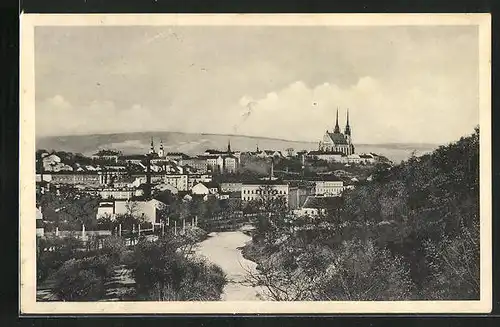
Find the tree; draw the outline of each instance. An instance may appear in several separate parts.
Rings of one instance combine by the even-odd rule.
[[[314,220],[283,215],[267,206],[271,214],[259,216],[251,243],[243,253],[252,256],[258,264],[260,274],[252,276],[255,283],[268,289],[268,296],[277,300],[303,299],[346,300],[371,300],[432,299],[441,300],[478,299],[479,293],[479,129],[475,133],[456,142],[440,147],[430,154],[412,157],[398,165],[393,166],[386,162],[377,164],[372,182],[363,184],[344,193],[344,205],[336,215]],[[360,166],[356,169],[369,169]]]
[[[90,258],[78,259],[71,259],[65,262],[55,274],[55,281],[53,291],[62,301],[94,301],[102,299],[105,294],[105,283],[112,273],[112,266],[107,256],[95,256]]]
[[[55,271],[66,261],[76,256],[78,252],[78,248],[80,247],[80,242],[74,238],[67,238],[49,237],[47,238],[37,238],[37,281],[43,281]]]
[[[445,237],[437,244],[429,240],[425,244],[427,256],[431,269],[431,273],[428,279],[427,287],[423,291],[426,298],[434,300],[475,300],[479,299],[480,292],[479,231],[479,222],[474,222],[471,227],[462,224],[462,237],[451,238]]]
[[[126,210],[126,214],[130,216],[136,216],[138,211],[138,203],[134,201],[127,201],[125,205]]]
[[[218,300],[227,281],[221,269],[202,260],[192,258],[189,253],[181,249],[185,242],[172,238],[152,242],[143,240],[138,243],[134,251],[134,259],[131,265],[133,275],[136,281],[137,292],[139,299],[164,301],[169,300]]]
[[[120,225],[123,230],[132,230],[135,225],[136,229],[138,225],[144,223],[144,219],[143,217],[139,217],[128,214],[121,214],[116,216],[115,220],[115,224],[114,226],[116,227]]]
[[[412,286],[408,271],[401,259],[392,257],[388,251],[377,248],[372,242],[348,241],[335,250],[328,247],[316,245],[307,245],[301,249],[292,249],[288,251],[280,251],[270,255],[260,262],[257,273],[249,273],[247,280],[254,286],[260,286],[266,298],[277,301],[353,301],[376,300],[409,300]]]
[[[99,218],[97,221],[96,227],[99,229],[108,230],[112,230],[116,227],[116,223],[115,222],[109,214],[105,214],[104,216]]]
[[[408,268],[401,257],[393,257],[388,250],[377,248],[372,241],[358,241],[354,240],[345,242],[334,252],[334,257],[326,269],[324,274],[318,282],[314,296],[318,300],[370,301],[393,300],[409,300],[411,296],[412,284]]]
[[[45,220],[53,222],[61,229],[74,230],[81,230],[83,223],[89,230],[97,225],[97,218],[96,220],[99,198],[91,195],[78,193],[73,187],[61,187],[59,196],[51,192],[46,193],[41,195],[39,200]]]

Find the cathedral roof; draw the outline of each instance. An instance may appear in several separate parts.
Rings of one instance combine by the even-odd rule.
[[[348,143],[344,134],[340,133],[332,133],[328,132],[328,134],[333,143],[339,145],[347,145]]]

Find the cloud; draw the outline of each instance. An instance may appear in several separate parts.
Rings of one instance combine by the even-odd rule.
[[[344,129],[346,112],[349,109],[354,142],[365,143],[402,142],[448,142],[471,132],[474,125],[478,123],[478,115],[470,114],[477,105],[475,97],[462,97],[459,102],[455,95],[460,93],[460,88],[439,80],[428,80],[426,85],[409,85],[403,81],[396,87],[369,76],[363,76],[352,86],[341,87],[326,82],[310,88],[303,81],[297,81],[278,91],[269,92],[265,97],[255,99],[248,95],[244,95],[239,102],[241,113],[247,110],[245,103],[255,103],[252,115],[239,126],[239,133],[297,140],[319,141],[326,129],[332,130],[334,126],[336,108],[340,109],[339,116],[340,126]]]
[[[348,108],[354,143],[418,142],[425,143],[445,143],[469,133],[478,122],[478,102],[475,90],[465,89],[463,84],[436,77],[415,81],[403,80],[396,84],[369,76],[362,76],[355,84],[342,86],[327,81],[312,87],[299,80],[277,90],[270,90],[260,98],[245,93],[232,105],[204,111],[200,107],[179,103],[164,108],[150,107],[136,103],[127,108],[118,108],[113,101],[94,101],[77,107],[58,94],[41,102],[37,107],[37,135],[56,135],[148,131],[179,131],[195,133],[230,133],[308,141],[319,141],[325,131],[334,129],[335,113],[339,107],[339,123],[344,129],[346,112]],[[188,144],[186,149],[196,145]]]
[[[130,108],[117,108],[113,101],[92,101],[89,103],[77,106],[72,104],[60,95],[56,95],[41,102],[37,105],[36,112],[36,134],[41,136],[54,135],[66,135],[98,133],[129,132],[134,132],[158,130],[165,130],[166,122],[164,114],[160,111],[137,104],[132,105]]]
[[[317,141],[326,129],[333,129],[336,107],[341,109],[341,124],[344,125],[346,107],[350,109],[354,140],[359,143],[398,142],[448,142],[468,133],[478,121],[478,32],[475,26],[377,27],[282,27],[162,26],[124,27],[40,27],[35,31],[36,93],[37,135],[52,135],[138,131],[169,131],[246,134],[260,136]]]

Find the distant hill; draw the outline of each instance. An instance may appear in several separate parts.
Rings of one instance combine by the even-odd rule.
[[[137,132],[133,133],[101,134],[62,136],[36,137],[36,149],[57,150],[66,151],[91,155],[101,149],[115,149],[127,154],[146,153],[149,149],[152,136],[157,150],[161,139],[166,152],[183,152],[187,154],[195,154],[203,152],[207,149],[226,149],[230,139],[232,149],[243,151],[255,150],[258,144],[260,149],[266,149],[283,150],[287,148],[293,148],[297,150],[312,150],[317,148],[318,144],[314,142],[293,141],[269,138],[235,135],[201,134],[174,132]],[[356,152],[373,152],[387,157],[396,163],[408,158],[414,150],[417,156],[434,150],[438,145],[424,144],[356,144]]]

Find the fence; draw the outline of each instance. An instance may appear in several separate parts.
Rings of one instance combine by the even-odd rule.
[[[253,222],[253,218],[257,216],[256,214],[249,214],[235,213],[230,216],[216,216],[211,219],[203,220],[199,222],[199,227],[209,232],[218,232],[241,229],[240,228]]]

